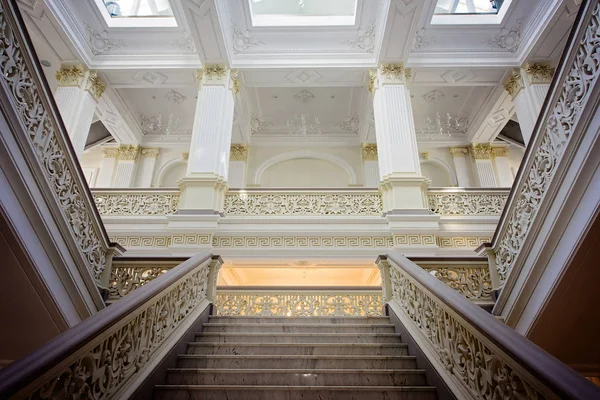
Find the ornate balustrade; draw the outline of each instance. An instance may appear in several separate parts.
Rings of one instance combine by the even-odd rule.
[[[231,191],[226,195],[224,209],[225,215],[246,216],[254,215],[291,216],[329,215],[334,216],[380,216],[383,210],[381,196],[377,190],[260,190],[250,189]]]
[[[45,201],[60,228],[69,236],[65,239],[69,245],[72,241],[82,261],[76,260],[77,265],[84,265],[88,268],[83,275],[90,274],[99,285],[106,285],[104,273],[108,253],[113,252],[106,233],[71,144],[68,134],[60,116],[51,91],[46,82],[18,10],[16,3],[2,0],[0,4],[0,34],[2,46],[0,48],[0,83],[2,90],[8,101],[2,105],[4,114],[11,124],[11,132],[5,132],[6,136],[13,134],[44,196],[40,201]]]
[[[213,257],[207,252],[191,258],[170,271],[153,280],[125,298],[89,318],[55,338],[29,355],[0,370],[0,398],[67,399],[89,398],[102,399],[116,399],[129,398],[156,364],[158,355],[173,346],[182,335],[208,307],[215,288],[216,276],[221,260]]]
[[[519,275],[523,260],[528,252],[523,250],[537,237],[536,226],[545,219],[554,195],[560,189],[562,182],[555,177],[560,175],[570,157],[564,157],[572,151],[571,143],[577,143],[586,130],[586,123],[580,124],[580,120],[595,88],[600,74],[600,21],[598,1],[589,1],[582,4],[580,13],[552,83],[507,203],[506,209],[498,225],[492,244],[500,282],[502,286],[514,270],[515,277]],[[586,111],[586,122],[590,118]]]
[[[505,189],[465,189],[443,188],[433,188],[428,191],[428,198],[430,209],[436,213],[445,216],[469,216],[473,215],[480,216],[501,215],[508,197],[509,191]]]
[[[235,288],[226,287],[217,289],[216,302],[216,314],[220,316],[334,316],[338,317],[349,316],[383,316],[383,306],[380,288],[339,288],[335,287],[327,288],[271,288],[265,287],[256,289],[241,287]]]
[[[101,215],[106,216],[159,216],[174,213],[178,208],[180,193],[179,189],[96,189],[92,191],[96,205]]]
[[[383,295],[390,308],[423,352],[456,397],[462,399],[559,399],[577,399],[600,398],[600,389],[510,328],[495,319],[492,315],[473,304],[406,258],[398,254],[390,254],[379,259],[380,269],[385,270]]]

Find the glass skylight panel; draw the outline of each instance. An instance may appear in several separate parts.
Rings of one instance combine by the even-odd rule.
[[[249,0],[253,26],[313,26],[352,25],[355,23],[357,0]]]
[[[174,15],[170,5],[169,0],[104,0],[104,4],[108,12],[112,18],[121,18],[119,17],[132,18],[139,17],[143,18],[156,17],[165,17],[172,18]]]
[[[434,13],[435,14],[497,14],[502,5],[503,0],[438,0]]]

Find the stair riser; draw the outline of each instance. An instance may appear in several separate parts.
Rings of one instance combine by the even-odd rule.
[[[413,386],[426,384],[425,376],[423,372],[413,373],[407,373],[402,371],[385,373],[321,373],[315,374],[308,371],[304,373],[253,373],[242,371],[236,371],[236,373],[207,373],[199,371],[169,371],[167,375],[167,384],[176,385],[244,385],[295,386]]]
[[[266,323],[289,324],[355,324],[390,324],[390,319],[386,317],[348,318],[340,317],[320,317],[316,318],[306,317],[217,317],[219,316],[209,318],[209,323]]]
[[[282,359],[277,358],[269,359],[256,359],[240,357],[233,359],[228,359],[210,358],[204,359],[178,358],[178,368],[213,368],[236,369],[251,369],[268,367],[274,369],[380,369],[416,369],[416,362],[413,358],[401,359],[301,359],[291,357],[292,358]]]
[[[427,390],[417,389],[413,391],[407,390],[403,391],[375,390],[372,391],[352,389],[342,390],[294,390],[290,391],[285,389],[265,390],[258,388],[251,390],[219,390],[211,389],[203,390],[171,389],[155,388],[154,400],[254,400],[258,399],[265,400],[305,400],[309,399],[330,400],[436,400],[436,394],[434,390]]]
[[[285,324],[272,326],[247,326],[239,324],[232,324],[224,326],[217,326],[205,325],[202,332],[225,332],[229,333],[238,332],[246,332],[244,333],[256,332],[260,333],[265,332],[292,333],[394,333],[394,326],[373,326],[357,327],[338,325],[320,324],[321,326],[290,326]]]
[[[254,346],[250,345],[240,346],[225,346],[221,345],[213,346],[197,346],[189,344],[187,354],[218,354],[241,355],[372,355],[407,355],[407,347],[403,346],[384,347],[346,346],[321,346],[317,347],[311,346]]]
[[[318,334],[302,336],[292,334],[279,336],[271,335],[260,336],[248,335],[224,334],[207,335],[201,334],[196,336],[196,341],[201,342],[214,342],[225,343],[229,342],[236,343],[396,343],[400,342],[400,337],[396,335],[388,336],[377,336],[365,334],[360,334],[343,336],[331,335],[326,336]]]

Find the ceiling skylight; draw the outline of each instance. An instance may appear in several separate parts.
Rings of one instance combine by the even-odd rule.
[[[503,2],[502,0],[438,0],[434,13],[437,14],[497,14]]]
[[[172,9],[168,0],[95,0],[107,24],[112,27],[146,27],[177,26]]]
[[[329,26],[354,25],[356,16],[356,10],[357,0],[249,0],[252,17],[252,22],[253,26]]]

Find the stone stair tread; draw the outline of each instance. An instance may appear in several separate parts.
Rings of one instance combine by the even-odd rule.
[[[400,337],[401,335],[397,333],[375,333],[367,332],[345,333],[339,333],[329,332],[325,333],[317,332],[276,332],[197,332],[195,336],[253,336],[251,337],[260,336],[300,336],[304,337],[313,336],[323,337],[324,336],[336,337],[367,336],[394,337]]]
[[[360,373],[365,374],[369,373],[378,374],[399,373],[414,374],[424,374],[426,370],[420,369],[339,369],[259,369],[246,369],[240,372],[240,369],[202,368],[168,368],[167,371],[172,372],[184,372],[207,373],[221,373],[225,374],[230,373],[241,374],[239,373],[249,374],[254,373],[259,374],[266,373],[275,374],[279,373],[286,374],[301,374],[305,373],[318,374],[353,374]]]
[[[315,324],[297,323],[285,324],[287,323],[220,323],[210,322],[208,323],[204,323],[203,326],[207,327],[214,326],[212,327],[229,326],[256,327],[264,327],[262,326],[271,327],[279,326],[294,327],[314,327],[318,328],[327,327],[341,327],[348,328],[377,327],[394,327],[393,324],[337,324],[329,324],[319,323]]]
[[[397,359],[416,359],[415,356],[394,355],[390,356],[378,355],[226,355],[216,355],[210,354],[206,355],[202,354],[179,354],[178,358],[206,358],[227,359],[244,358],[267,359],[363,359],[374,360]]]
[[[302,391],[311,390],[342,391],[350,391],[354,390],[369,391],[434,391],[437,389],[433,386],[303,386],[257,385],[155,385],[154,389],[176,389],[199,390],[287,390],[285,391],[294,390]]]
[[[188,342],[188,345],[197,346],[238,347],[277,347],[281,346],[290,347],[362,347],[408,347],[407,343],[262,343],[240,342],[228,342],[224,343],[220,342]]]

